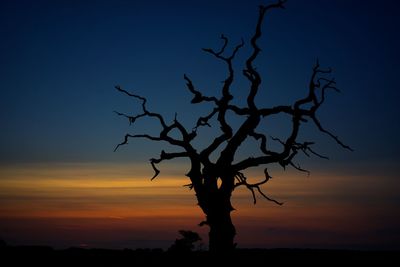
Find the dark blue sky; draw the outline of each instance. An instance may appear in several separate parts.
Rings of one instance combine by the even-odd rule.
[[[168,121],[173,120],[175,110],[188,128],[192,127],[193,114],[205,110],[189,104],[191,96],[186,89],[182,74],[188,73],[195,84],[207,94],[219,94],[219,87],[225,76],[225,66],[200,50],[204,47],[218,48],[220,44],[219,35],[224,32],[235,45],[243,37],[247,43],[235,61],[239,76],[245,58],[248,54],[248,39],[253,32],[257,16],[257,6],[265,1],[79,1],[4,1],[0,1],[0,123],[0,162],[45,162],[132,161],[145,162],[159,149],[153,144],[137,141],[113,154],[113,149],[127,131],[133,132],[122,119],[115,116],[113,110],[134,111],[139,106],[114,90],[114,85],[119,84],[129,90],[148,97],[150,109],[164,114]],[[258,98],[259,105],[287,104],[306,93],[312,65],[318,57],[322,66],[332,67],[342,94],[330,94],[328,101],[320,114],[322,122],[356,150],[353,154],[340,149],[333,141],[313,131],[311,137],[320,143],[320,151],[331,155],[334,160],[364,163],[381,162],[398,162],[400,145],[399,105],[400,93],[398,82],[400,51],[398,1],[292,1],[286,4],[286,10],[273,10],[266,18],[263,37],[260,44],[264,50],[256,63],[263,76],[263,89]],[[239,101],[246,93],[246,81],[240,76],[232,91]],[[137,131],[154,129],[153,123],[142,122],[137,125]],[[278,124],[271,131],[282,132],[285,124]]]

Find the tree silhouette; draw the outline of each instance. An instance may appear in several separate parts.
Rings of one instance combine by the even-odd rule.
[[[205,96],[197,89],[190,78],[185,73],[184,78],[188,89],[193,95],[192,104],[209,103],[213,104],[213,108],[205,115],[198,118],[193,128],[189,131],[179,121],[176,116],[172,123],[168,124],[162,115],[148,110],[146,98],[131,93],[118,86],[114,87],[119,91],[140,101],[142,105],[142,114],[132,115],[116,112],[120,116],[126,117],[130,124],[134,124],[137,119],[152,118],[158,121],[162,129],[157,135],[145,134],[126,134],[123,141],[115,147],[115,151],[122,145],[127,144],[130,138],[142,138],[154,141],[163,141],[180,149],[176,152],[170,152],[162,151],[158,158],[149,159],[154,172],[153,180],[160,172],[156,165],[162,161],[180,158],[188,158],[190,162],[190,170],[186,175],[190,180],[189,188],[194,190],[200,207],[206,216],[206,220],[199,225],[209,225],[209,251],[229,251],[235,247],[234,238],[236,232],[230,215],[233,210],[231,203],[231,196],[235,189],[241,186],[247,188],[251,193],[255,204],[257,193],[266,199],[280,205],[283,204],[266,195],[261,188],[271,177],[265,167],[264,171],[265,177],[261,182],[251,183],[243,172],[249,168],[277,163],[283,167],[290,166],[300,171],[306,171],[293,162],[297,154],[302,153],[308,156],[326,157],[318,153],[311,147],[315,142],[305,141],[301,143],[298,139],[301,124],[309,122],[314,124],[319,131],[331,137],[338,144],[345,149],[352,150],[349,146],[345,145],[339,138],[322,126],[317,116],[317,112],[324,102],[328,90],[340,91],[336,88],[335,80],[330,77],[331,69],[322,69],[318,60],[312,70],[308,91],[304,97],[289,105],[282,105],[271,107],[258,107],[254,101],[260,88],[262,79],[254,64],[261,50],[258,45],[258,41],[262,34],[262,26],[265,15],[268,11],[278,8],[284,8],[284,1],[280,0],[276,3],[259,7],[259,12],[255,32],[250,41],[251,53],[245,62],[245,66],[242,72],[249,82],[249,89],[247,97],[247,105],[242,107],[232,104],[233,95],[229,91],[236,75],[232,63],[237,53],[244,45],[244,41],[236,45],[231,53],[227,53],[228,38],[222,34],[223,46],[218,50],[208,48],[202,49],[207,53],[226,64],[228,72],[221,89],[222,96]],[[289,135],[283,139],[269,136],[256,130],[262,119],[283,113],[291,119],[291,129]],[[195,148],[192,141],[198,136],[198,129],[205,126],[212,127],[210,121],[215,118],[221,132],[209,145],[201,149]],[[238,149],[248,138],[258,140],[261,156],[255,156],[237,160],[237,154]],[[227,115],[240,117],[243,121],[235,132],[227,120]],[[280,151],[273,150],[269,144],[270,140],[281,144]],[[221,152],[214,162],[209,156],[217,150]],[[173,131],[179,131],[180,137],[172,136]]]
[[[192,251],[195,247],[194,243],[195,243],[202,240],[198,233],[188,230],[179,230],[179,234],[183,237],[175,240],[175,241],[168,250],[170,251],[177,252],[188,252]]]

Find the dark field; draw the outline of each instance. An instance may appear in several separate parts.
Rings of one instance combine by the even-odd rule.
[[[219,255],[214,255],[204,251],[187,253],[179,253],[165,252],[160,249],[115,250],[97,249],[88,249],[72,248],[64,250],[55,250],[49,247],[4,247],[0,249],[0,254],[2,261],[1,266],[147,266],[151,265],[170,266],[178,265],[195,266],[225,266],[229,265],[240,266],[335,266],[400,266],[400,253],[397,251],[368,251],[334,250],[296,249],[240,249],[231,254]]]

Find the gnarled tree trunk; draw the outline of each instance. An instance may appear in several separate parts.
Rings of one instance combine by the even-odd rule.
[[[231,218],[231,212],[234,210],[231,204],[231,195],[233,188],[233,177],[221,177],[222,183],[218,188],[217,179],[215,175],[204,180],[208,182],[202,186],[202,193],[196,195],[200,203],[199,204],[206,216],[206,222],[210,228],[209,235],[209,250],[213,252],[225,252],[232,251],[235,247],[234,238],[236,234],[236,231]]]
[[[236,234],[236,231],[231,219],[230,211],[225,209],[226,210],[219,210],[215,209],[212,213],[207,214],[207,221],[209,225],[210,229],[209,234],[209,250],[213,252],[225,252],[232,251],[235,247],[234,238]]]

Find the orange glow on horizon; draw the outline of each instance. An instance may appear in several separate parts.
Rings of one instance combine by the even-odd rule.
[[[126,238],[123,233],[130,233],[137,238],[145,234],[144,238],[156,232],[161,236],[167,232],[168,239],[173,240],[177,229],[190,229],[201,232],[206,240],[207,228],[195,226],[205,217],[198,205],[193,192],[182,186],[188,183],[188,178],[183,175],[179,177],[175,176],[176,171],[164,171],[155,181],[150,181],[151,169],[141,166],[118,164],[60,164],[58,165],[23,165],[3,167],[0,171],[0,197],[2,201],[0,208],[0,235],[8,236],[4,229],[9,229],[32,236],[32,232],[48,231],[43,228],[56,230],[55,236],[76,235],[76,242],[88,243],[100,234],[96,231],[108,231],[110,240]],[[310,177],[288,172],[270,180],[263,189],[270,196],[286,203],[281,207],[258,197],[257,205],[253,205],[251,193],[243,188],[235,190],[232,204],[237,209],[231,214],[238,231],[237,241],[245,246],[267,247],[282,246],[328,244],[339,242],[335,236],[348,237],[351,242],[362,242],[374,228],[380,229],[383,220],[393,220],[393,225],[397,223],[398,218],[386,211],[395,208],[380,197],[383,190],[388,197],[395,195],[394,189],[390,187],[390,179],[380,184],[374,177],[360,176],[340,176],[324,173],[314,174]],[[39,222],[34,224],[35,230],[26,230],[26,222]],[[312,233],[319,233],[320,237],[312,236]],[[80,239],[83,232],[86,236],[84,240]],[[386,203],[383,210],[381,203]]]
[[[4,201],[0,209],[0,217],[45,217],[49,218],[56,217],[81,218],[116,218],[153,216],[160,217],[178,217],[183,214],[188,216],[200,211],[193,208],[195,201],[182,185],[186,183],[181,179],[165,176],[160,179],[152,181],[143,175],[137,174],[133,177],[130,173],[136,173],[131,167],[121,166],[107,166],[111,168],[118,168],[120,173],[114,174],[101,172],[104,167],[95,170],[88,166],[82,165],[71,168],[65,167],[49,169],[36,168],[17,170],[6,170],[0,179],[1,195]],[[121,167],[125,167],[125,173],[121,172]]]

